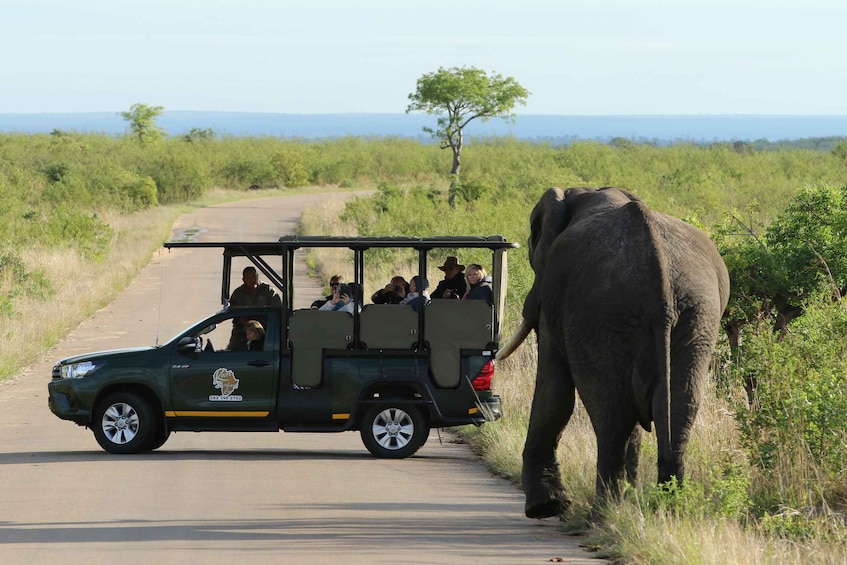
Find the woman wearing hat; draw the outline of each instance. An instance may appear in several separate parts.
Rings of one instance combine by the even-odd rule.
[[[437,267],[445,273],[444,279],[440,281],[436,289],[430,296],[434,299],[461,299],[464,295],[467,289],[467,285],[463,272],[466,265],[459,264],[457,258],[453,256],[447,256],[444,265]]]

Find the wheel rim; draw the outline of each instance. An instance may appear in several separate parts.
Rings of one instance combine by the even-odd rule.
[[[134,439],[138,432],[140,419],[137,412],[132,406],[126,403],[115,403],[104,412],[101,423],[104,434],[110,441],[116,444],[124,444],[128,443]]]
[[[398,450],[408,445],[412,438],[414,433],[414,423],[411,416],[403,410],[396,408],[389,408],[379,413],[375,418],[373,422],[372,429],[373,436],[380,446],[388,450]]]

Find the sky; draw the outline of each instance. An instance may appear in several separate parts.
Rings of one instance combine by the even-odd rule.
[[[517,106],[516,114],[600,115],[756,114],[765,115],[847,115],[847,10],[843,0],[454,0],[0,0],[0,113],[119,112],[139,103],[176,110],[296,113],[404,113],[419,78],[442,67],[473,67],[513,78],[531,93],[525,106]]]

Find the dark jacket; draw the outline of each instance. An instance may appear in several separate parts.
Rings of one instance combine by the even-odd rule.
[[[464,295],[467,289],[467,284],[463,273],[459,272],[453,277],[449,279],[444,279],[440,281],[435,291],[431,295],[432,299],[450,298],[453,299],[461,299]],[[446,290],[451,290],[451,296],[444,296]]]
[[[372,295],[371,300],[374,304],[400,304],[408,292],[408,288],[406,288],[406,293],[402,294],[395,291],[388,291],[384,288],[379,290]]]
[[[464,299],[477,299],[486,300],[489,305],[493,306],[493,293],[491,287],[491,277],[487,277],[474,285],[471,285],[467,295]]]

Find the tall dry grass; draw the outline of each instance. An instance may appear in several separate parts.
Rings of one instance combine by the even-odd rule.
[[[0,319],[0,335],[4,336],[4,345],[0,352],[0,380],[10,378],[23,367],[34,362],[84,319],[113,300],[149,261],[155,251],[168,236],[170,227],[182,208],[171,205],[129,215],[105,214],[102,219],[111,226],[114,234],[109,253],[102,263],[90,261],[74,250],[37,247],[22,249],[18,252],[28,271],[42,273],[55,293],[47,301],[24,297],[16,301],[14,314]]]
[[[192,209],[226,201],[248,198],[256,198],[256,194],[235,191],[213,190],[195,202],[183,205],[161,206],[128,215],[101,210],[99,217],[112,228],[113,235],[107,256],[100,262],[87,259],[74,250],[36,246],[17,250],[27,270],[43,274],[54,292],[47,301],[24,296],[16,300],[14,312],[10,316],[0,317],[0,334],[3,338],[3,346],[0,350],[0,381],[8,379],[18,373],[20,369],[39,360],[46,350],[58,342],[84,319],[111,302],[135,277],[169,236],[172,224],[179,215]],[[269,196],[279,192],[264,191],[260,196]]]

